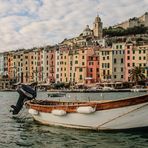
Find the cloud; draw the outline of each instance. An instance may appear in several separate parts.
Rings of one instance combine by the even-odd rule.
[[[113,1],[107,0],[68,0],[32,0],[34,1],[28,0],[0,0],[0,52],[10,50],[14,50],[20,48],[30,48],[34,46],[42,46],[48,44],[54,44],[60,42],[65,38],[73,37],[79,35],[83,30],[87,24],[92,27],[94,19],[98,12],[103,22],[103,25],[106,26],[113,25],[128,19],[131,17],[143,15],[142,14],[147,11],[148,0],[144,0],[138,1],[140,0],[111,0]]]

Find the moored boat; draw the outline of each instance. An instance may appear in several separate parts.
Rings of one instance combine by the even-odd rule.
[[[66,93],[63,93],[58,92],[54,93],[50,93],[49,92],[48,97],[62,97],[66,96]]]
[[[117,100],[113,100],[91,101],[85,101],[81,102],[79,101],[71,102],[44,100],[35,100],[36,94],[36,89],[32,89],[32,88],[28,86],[23,85],[18,88],[19,98],[16,104],[11,106],[13,115],[18,114],[22,108],[24,102],[29,112],[33,117],[37,121],[44,124],[51,125],[67,127],[83,129],[105,130],[126,129],[135,128],[148,127],[148,94],[140,96],[123,99]]]
[[[126,129],[132,128],[147,127],[148,125],[148,95],[145,95],[141,96],[124,99],[114,101],[110,100],[82,102],[64,102],[60,101],[40,100],[32,100],[28,101],[25,103],[27,108],[28,108],[29,112],[33,117],[35,120],[43,124],[59,126],[75,128],[84,129],[105,130]]]

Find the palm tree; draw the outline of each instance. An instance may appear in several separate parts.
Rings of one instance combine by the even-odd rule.
[[[138,81],[143,80],[145,79],[144,70],[144,68],[142,67],[136,67],[138,66],[134,67],[132,70],[131,68],[130,75],[129,77],[132,82],[135,82],[135,85],[139,84],[138,83]]]

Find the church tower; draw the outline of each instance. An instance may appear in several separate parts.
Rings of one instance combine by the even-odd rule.
[[[97,18],[96,16],[95,21],[93,24],[93,32],[94,36],[98,38],[99,39],[103,38],[102,37],[103,32],[102,29],[103,23],[102,23],[100,18],[97,14]]]

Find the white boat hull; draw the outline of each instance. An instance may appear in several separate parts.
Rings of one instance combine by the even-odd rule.
[[[67,127],[83,129],[105,130],[123,129],[136,128],[140,127],[144,127],[148,126],[148,101],[147,103],[143,103],[141,104],[124,107],[117,108],[113,109],[104,110],[96,111],[92,113],[88,114],[77,113],[77,112],[72,113],[68,113],[64,115],[58,116],[54,114],[50,113],[40,112],[39,110],[38,114],[32,114],[33,118],[37,121],[44,124],[51,125]]]

